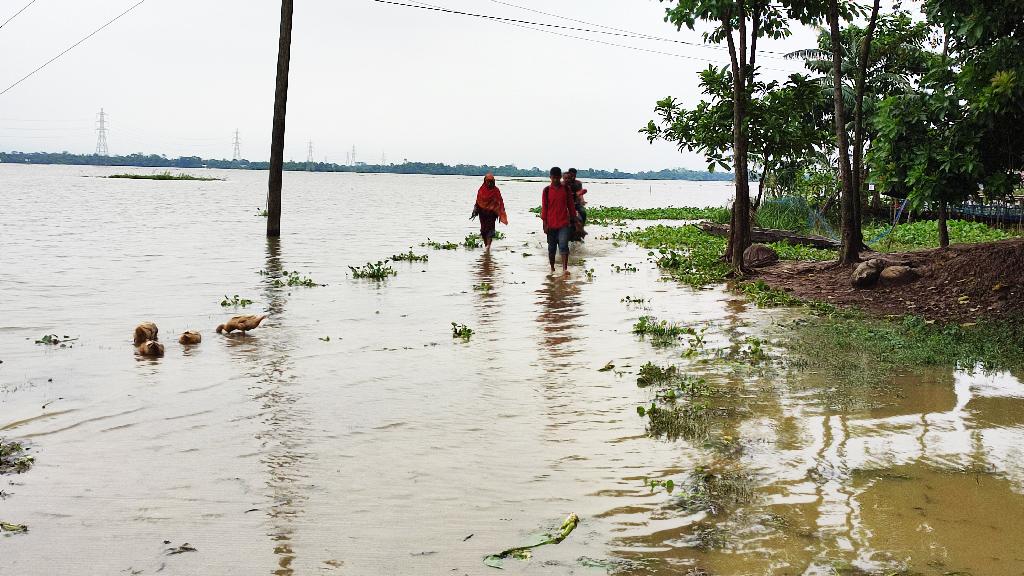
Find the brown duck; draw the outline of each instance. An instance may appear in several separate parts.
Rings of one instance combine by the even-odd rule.
[[[199,344],[202,340],[201,334],[196,331],[189,330],[182,333],[179,339],[179,343],[183,345],[194,345]]]
[[[225,323],[220,325],[216,329],[216,333],[230,333],[233,331],[240,331],[244,333],[250,330],[257,328],[268,315],[244,315],[233,317]]]
[[[136,348],[137,353],[142,356],[153,357],[162,357],[164,354],[164,345],[154,340],[147,340],[142,343],[137,345]]]
[[[158,327],[152,322],[147,321],[139,324],[134,331],[134,345],[138,346],[148,341],[158,341]]]

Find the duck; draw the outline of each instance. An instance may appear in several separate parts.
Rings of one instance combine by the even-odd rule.
[[[134,331],[134,345],[138,346],[148,341],[158,341],[158,329],[154,322],[145,321],[139,324]]]
[[[137,353],[142,356],[153,357],[162,357],[164,354],[164,345],[154,340],[147,340],[142,343],[137,345],[136,348]]]
[[[220,325],[216,329],[216,333],[230,333],[237,330],[243,333],[257,328],[260,324],[269,315],[242,315],[233,317],[225,323]]]
[[[179,343],[183,345],[194,345],[199,344],[202,340],[201,334],[196,331],[188,330],[181,334],[179,338]]]

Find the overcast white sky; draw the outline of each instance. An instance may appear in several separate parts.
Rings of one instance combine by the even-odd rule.
[[[692,105],[699,98],[696,73],[710,61],[725,63],[724,51],[679,44],[568,32],[564,33],[685,56],[689,59],[619,48],[479,19],[388,5],[369,0],[296,0],[285,159],[306,160],[307,141],[313,141],[316,159],[342,163],[354,144],[360,161],[423,161],[530,166],[569,165],[633,171],[682,166],[700,169],[703,161],[662,142],[651,146],[636,131],[647,122],[656,101],[671,94]],[[274,0],[147,0],[143,5],[0,98],[0,150],[93,152],[96,143],[95,118],[101,106],[110,115],[109,148],[111,155],[137,152],[231,158],[234,129],[240,130],[243,156],[256,161],[268,159],[281,2]],[[131,5],[137,0],[38,0],[0,31],[0,91]],[[506,0],[514,4],[604,25],[673,39],[700,42],[699,33],[677,30],[662,20],[665,5],[655,0]],[[430,0],[431,4],[461,10],[574,26],[587,26],[518,9],[490,0]],[[766,50],[788,51],[814,45],[814,32],[799,28],[788,41],[764,43]],[[761,55],[767,76],[783,77],[802,68],[799,63]],[[29,1],[0,0],[0,23]]]

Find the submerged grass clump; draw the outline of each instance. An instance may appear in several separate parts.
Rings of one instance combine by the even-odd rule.
[[[136,179],[159,180],[177,180],[200,181],[215,181],[224,180],[220,178],[195,176],[187,173],[173,174],[169,171],[165,171],[161,173],[147,174],[138,174],[126,173],[110,175],[108,178],[121,179]]]
[[[406,252],[397,254],[390,257],[390,261],[400,262],[398,261],[415,262],[427,262],[430,257],[426,254],[418,255],[413,252],[412,247]]]
[[[353,278],[360,278],[371,279],[380,281],[392,276],[397,275],[397,273],[392,267],[388,265],[389,260],[383,260],[375,263],[369,262],[366,265],[358,267],[349,266],[352,273]]]
[[[677,343],[683,334],[689,333],[687,328],[676,323],[670,323],[665,320],[659,320],[652,316],[645,315],[640,317],[633,327],[633,333],[642,337],[646,337],[650,336],[652,344],[659,346],[671,345]]]

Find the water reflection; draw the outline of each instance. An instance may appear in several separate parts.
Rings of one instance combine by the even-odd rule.
[[[244,365],[255,381],[251,397],[259,406],[263,428],[255,437],[261,443],[261,462],[267,470],[269,536],[277,559],[277,567],[272,573],[278,576],[291,576],[296,555],[293,545],[298,518],[303,514],[308,495],[304,492],[302,483],[308,476],[303,465],[310,455],[306,449],[309,416],[299,405],[302,395],[293,374],[292,345],[295,335],[284,319],[287,288],[274,285],[274,278],[282,276],[281,239],[267,238],[263,297],[269,317],[258,330],[245,334],[230,334],[226,339],[227,345],[235,349],[231,356]]]
[[[577,281],[552,274],[547,276],[543,285],[536,293],[540,311],[538,318],[542,333],[541,359],[563,359],[576,353],[581,349],[574,334],[578,333],[580,318],[584,315],[580,293],[580,286]],[[554,372],[563,373],[567,368],[563,363],[552,363]]]
[[[476,307],[479,313],[479,322],[481,326],[490,326],[495,322],[501,307],[501,300],[499,296],[499,287],[501,283],[501,265],[497,264],[490,251],[485,251],[479,257],[474,268],[472,278],[475,278],[476,283],[473,287],[477,297]]]

